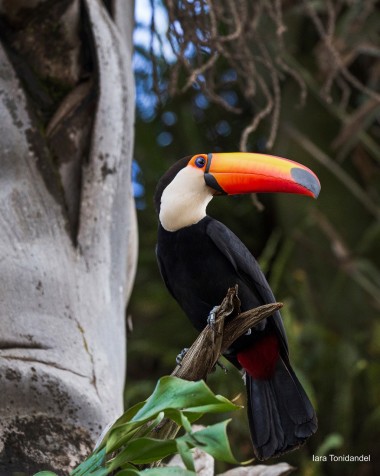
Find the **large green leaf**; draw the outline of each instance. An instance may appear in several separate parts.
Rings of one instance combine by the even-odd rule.
[[[103,464],[105,458],[106,452],[105,447],[103,449],[94,453],[71,472],[71,476],[79,476],[86,475],[86,476],[91,474],[98,468]]]
[[[41,471],[39,472],[34,474],[34,476],[57,476],[57,474],[53,472],[49,471]]]
[[[192,451],[191,452],[192,446],[188,443],[178,438],[176,441],[177,449],[178,453],[179,453],[186,468],[187,469],[191,471],[195,471],[194,461]]]
[[[139,438],[151,430],[150,429],[154,427],[160,423],[164,417],[164,412],[160,412],[153,421],[151,421],[149,427],[147,424],[144,432],[143,428],[145,424],[150,418],[141,421],[135,422],[128,422],[121,425],[120,424],[115,428],[112,427],[109,433],[109,436],[106,442],[106,450],[107,454],[112,452],[124,445],[139,432]]]
[[[133,421],[145,420],[152,417],[161,411],[168,409],[182,409],[188,412],[192,412],[199,413],[208,412],[212,413],[217,412],[223,412],[235,410],[239,407],[223,397],[213,394],[207,385],[202,381],[193,382],[184,380],[171,376],[167,376],[160,379],[153,393],[146,402],[146,404],[133,416]]]
[[[122,470],[117,472],[115,476],[137,476],[141,475],[141,472],[137,470],[131,469],[124,469]]]
[[[109,469],[112,470],[119,468],[125,463],[144,464],[160,460],[169,455],[176,453],[176,449],[177,449],[175,440],[162,440],[143,437],[145,438],[139,438],[132,441],[110,462]]]
[[[233,455],[229,443],[227,433],[227,426],[230,420],[225,421],[205,428],[205,429],[189,434],[184,435],[181,439],[189,443],[193,446],[199,448],[212,456],[217,460],[235,464],[240,464]]]
[[[125,435],[124,434],[130,431],[133,431],[133,429],[138,427],[137,423],[134,427],[128,427],[128,431],[125,431],[125,426],[125,424],[129,422],[137,412],[141,408],[145,405],[145,401],[136,404],[124,412],[112,425],[103,438],[103,439],[99,446],[100,449],[104,447],[109,440],[111,433],[121,434]],[[116,429],[124,428],[124,430],[122,430],[118,433]],[[109,451],[107,448],[107,453]]]
[[[109,469],[108,468],[100,467],[89,473],[86,473],[86,476],[104,476],[108,475],[109,471]]]
[[[140,402],[139,402],[128,409],[119,417],[113,426],[113,428],[117,427],[126,423],[127,422],[131,421],[132,419],[141,408],[145,405],[146,401],[147,400]]]
[[[174,421],[178,425],[183,427],[186,432],[190,432],[192,431],[191,424],[193,422],[201,416],[203,414],[197,414],[191,413],[186,415],[184,411],[182,411],[174,409],[169,409],[165,411],[165,416],[170,419]]]

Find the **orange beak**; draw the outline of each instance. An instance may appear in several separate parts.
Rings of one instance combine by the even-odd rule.
[[[317,176],[308,168],[296,162],[283,158],[269,155],[252,153],[213,153],[207,155],[207,163],[204,176],[207,185],[216,191],[216,194],[227,194],[232,195],[236,194],[276,192],[302,194],[317,198],[321,187]]]

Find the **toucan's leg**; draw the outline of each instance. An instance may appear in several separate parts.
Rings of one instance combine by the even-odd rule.
[[[208,315],[207,324],[213,329],[214,326],[216,321],[216,315],[218,311],[220,306],[214,306],[213,308]],[[244,335],[248,336],[251,335],[252,331],[252,329],[248,329],[248,330]]]
[[[214,306],[212,310],[210,312],[208,316],[207,321],[208,325],[213,329],[214,326],[216,321],[216,314],[219,309],[219,306]]]
[[[177,365],[181,366],[182,365],[182,361],[186,354],[189,349],[190,348],[183,348],[180,353],[177,355],[176,360]]]

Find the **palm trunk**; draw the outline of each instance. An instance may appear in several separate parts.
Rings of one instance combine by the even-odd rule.
[[[121,412],[126,356],[124,312],[134,275],[137,239],[135,215],[130,179],[130,167],[133,143],[134,91],[131,63],[131,36],[133,17],[133,2],[114,1],[110,13],[100,0],[31,1],[1,2],[0,91],[1,156],[0,196],[0,475],[49,469],[60,472],[69,470],[90,450],[101,428]],[[111,18],[112,13],[124,19],[120,24]]]

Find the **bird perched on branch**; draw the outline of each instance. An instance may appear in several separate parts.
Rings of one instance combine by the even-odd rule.
[[[200,331],[206,326],[210,312],[224,297],[228,288],[238,284],[242,312],[276,300],[256,260],[237,236],[224,225],[206,214],[206,207],[215,195],[229,195],[258,192],[280,192],[300,194],[316,198],[320,190],[320,184],[315,174],[303,165],[283,158],[253,153],[210,153],[185,157],[174,164],[159,181],[155,195],[155,204],[159,219],[157,257],[162,277],[169,291],[178,302],[194,326]],[[230,348],[227,356],[236,366],[245,370],[246,378],[248,419],[255,455],[261,460],[280,455],[301,446],[317,429],[316,414],[290,363],[287,340],[280,313],[277,312],[252,329],[251,334],[240,337]]]

